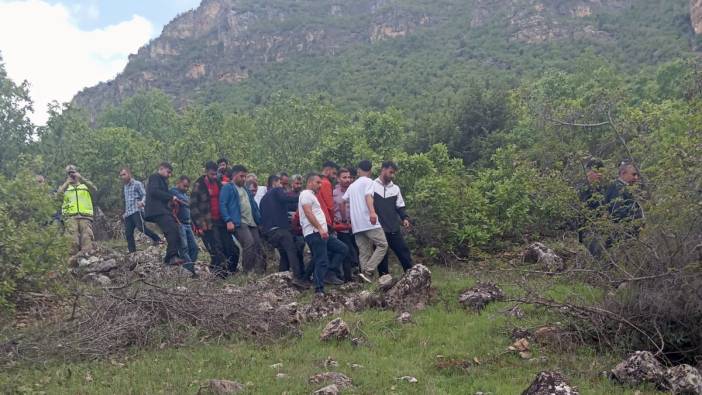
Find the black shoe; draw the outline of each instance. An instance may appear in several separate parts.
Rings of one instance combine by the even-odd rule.
[[[325,277],[325,284],[332,285],[343,285],[344,283],[344,281],[337,277],[337,276],[333,274]]]
[[[311,283],[308,281],[303,280],[301,279],[295,278],[292,280],[292,284],[297,287],[303,289],[308,289],[311,287]]]

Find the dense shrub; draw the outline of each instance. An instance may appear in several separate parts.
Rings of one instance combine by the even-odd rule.
[[[547,234],[556,228],[562,227],[574,214],[570,208],[578,202],[574,190],[563,182],[556,173],[541,171],[533,164],[523,159],[513,146],[498,150],[492,158],[492,167],[479,170],[476,175],[469,175],[456,160],[449,157],[445,145],[436,145],[426,154],[413,155],[401,162],[403,169],[411,174],[399,177],[409,186],[409,204],[416,216],[418,240],[432,253],[464,254],[472,247],[485,247],[499,239],[515,239],[529,232]]]
[[[21,173],[15,178],[9,179],[0,175],[0,308],[12,308],[21,292],[44,290],[53,283],[50,281],[65,269],[68,247],[67,240],[61,235],[59,226],[52,222],[52,217],[60,203],[53,198],[47,186],[38,184],[29,173]]]

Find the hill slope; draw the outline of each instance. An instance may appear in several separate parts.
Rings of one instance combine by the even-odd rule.
[[[204,0],[198,8],[178,16],[165,27],[162,34],[132,56],[124,71],[112,81],[83,90],[73,101],[94,115],[140,90],[156,88],[165,91],[181,106],[193,102],[221,102],[235,110],[258,104],[278,90],[296,94],[326,93],[343,108],[398,106],[408,108],[431,103],[436,97],[459,90],[472,78],[484,79],[490,76],[509,79],[536,73],[548,67],[573,68],[573,59],[585,53],[594,53],[632,70],[691,53],[697,44],[695,30],[700,24],[700,6],[696,0],[674,0],[662,2],[654,0],[360,0],[352,2],[309,0],[274,0],[263,2],[248,0]]]

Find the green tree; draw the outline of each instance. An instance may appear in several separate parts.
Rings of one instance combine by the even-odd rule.
[[[17,159],[28,150],[28,146],[34,132],[34,127],[27,115],[32,112],[32,102],[29,94],[28,83],[25,81],[18,85],[9,79],[0,55],[0,139],[2,146],[0,150],[0,171],[7,173],[14,173]]]

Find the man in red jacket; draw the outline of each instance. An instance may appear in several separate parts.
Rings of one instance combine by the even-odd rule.
[[[334,217],[333,183],[336,181],[337,174],[339,167],[337,164],[332,161],[326,161],[323,165],[321,175],[322,184],[321,188],[317,194],[318,199],[321,207],[324,212],[329,224],[331,224]]]

